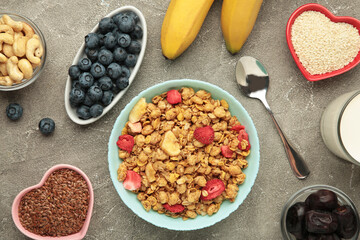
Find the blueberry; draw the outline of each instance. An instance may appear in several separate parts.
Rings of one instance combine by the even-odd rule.
[[[85,57],[81,59],[80,59],[78,63],[78,65],[79,69],[83,71],[87,71],[90,70],[92,64],[91,60]]]
[[[81,89],[77,88],[73,88],[70,93],[70,102],[74,104],[75,105],[76,105],[84,101],[85,97],[85,92]]]
[[[17,120],[21,117],[23,112],[23,108],[18,104],[16,103],[12,103],[7,106],[6,111],[7,117],[12,120]]]
[[[99,45],[100,47],[104,45],[104,41],[105,35],[100,33],[97,33],[97,34],[99,38]]]
[[[105,66],[109,65],[113,60],[113,55],[111,51],[104,49],[100,50],[100,51],[98,55],[98,61]]]
[[[106,17],[102,19],[101,19],[99,23],[99,31],[104,34],[108,32],[111,32],[113,30],[114,26],[114,22],[112,18]]]
[[[118,45],[121,47],[125,48],[129,46],[131,42],[131,37],[127,34],[121,33],[123,34],[119,34],[118,41]]]
[[[99,43],[100,41],[99,36],[95,33],[89,33],[89,34],[85,36],[85,46],[91,49],[94,49],[99,47]]]
[[[128,33],[134,30],[135,24],[136,26],[135,21],[132,16],[131,16],[127,14],[123,14],[118,20],[118,24],[117,24],[120,30],[121,31],[127,33]]]
[[[102,89],[98,86],[91,86],[89,90],[88,89],[88,94],[90,99],[96,102],[97,101],[99,101],[102,97],[103,93]]]
[[[127,49],[128,53],[136,54],[140,53],[141,49],[141,45],[140,42],[139,42],[135,40],[131,41],[131,42]]]
[[[122,66],[122,70],[121,77],[125,77],[128,78],[130,77],[130,71],[126,66]]]
[[[111,79],[109,77],[105,76],[101,78],[97,81],[98,86],[104,91],[109,90],[110,90],[113,84]]]
[[[127,53],[125,49],[120,47],[117,47],[114,51],[113,53],[115,61],[119,62],[123,62],[126,58],[127,57]]]
[[[143,32],[142,28],[138,25],[137,24],[132,32],[130,32],[130,35],[133,40],[134,39],[141,39],[143,36]]]
[[[136,16],[136,13],[132,11],[127,11],[123,14],[126,15],[128,15],[132,17],[134,19],[135,23],[138,23],[139,22],[139,18],[137,14]]]
[[[93,49],[85,48],[85,53],[89,59],[93,62],[95,62],[97,60],[98,54],[98,49]]]
[[[112,102],[114,95],[112,91],[104,91],[103,96],[101,100],[101,101],[105,107],[106,106],[107,106]]]
[[[93,64],[92,64],[90,72],[93,77],[96,78],[100,78],[105,75],[106,71],[104,66],[101,64],[97,62]]]
[[[110,78],[115,79],[119,78],[121,76],[122,70],[121,66],[119,64],[115,63],[111,63],[107,68],[107,74]]]
[[[88,72],[84,72],[80,75],[79,79],[79,83],[82,88],[86,89],[92,86],[94,82],[94,78],[93,75]]]
[[[86,120],[91,118],[90,109],[88,106],[83,105],[79,107],[76,112],[80,119]]]
[[[113,20],[116,25],[119,25],[120,19],[124,14],[122,11],[121,13],[119,13],[112,17]]]
[[[136,64],[137,59],[135,55],[133,54],[128,54],[126,59],[125,61],[125,65],[128,67],[134,67]]]
[[[112,93],[116,95],[117,94],[121,91],[121,89],[117,87],[116,83],[113,83],[113,85],[111,91],[114,92]]]
[[[121,90],[125,89],[129,84],[129,79],[125,77],[120,77],[122,78],[118,78],[116,81],[116,86]]]
[[[103,111],[103,106],[99,104],[95,104],[91,106],[90,109],[90,113],[92,117],[97,117],[101,115]]]
[[[68,71],[68,73],[71,79],[76,80],[74,79],[78,79],[78,78],[81,73],[81,72],[80,68],[76,65],[72,65],[72,67],[71,65]]]
[[[72,82],[72,88],[77,88],[81,89],[82,87],[81,88],[79,80],[76,80]]]
[[[81,103],[83,104],[90,107],[91,106],[94,104],[94,101],[90,99],[89,94],[86,94],[83,102]]]
[[[50,118],[43,118],[39,123],[39,129],[42,134],[46,135],[50,135],[55,129],[55,122]]]
[[[111,50],[114,49],[117,43],[116,37],[111,33],[107,33],[105,36],[104,41],[104,45],[107,49]]]

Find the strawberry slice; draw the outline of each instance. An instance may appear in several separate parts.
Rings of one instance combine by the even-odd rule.
[[[200,198],[204,201],[210,200],[215,198],[220,195],[225,190],[225,186],[223,182],[219,179],[212,179],[206,183],[206,186],[202,188],[202,194]],[[207,193],[207,196],[204,196],[204,189]]]
[[[223,156],[227,158],[231,158],[233,154],[233,151],[229,148],[231,147],[224,145],[226,146],[221,146],[221,151]]]
[[[241,125],[235,125],[229,130],[232,130],[238,132],[241,130],[244,130],[245,128],[245,126]]]
[[[180,204],[176,204],[171,206],[167,203],[163,204],[163,207],[167,210],[174,213],[178,213],[182,212],[185,208]]]
[[[141,177],[138,173],[134,172],[136,171],[128,170],[126,176],[126,177],[123,183],[124,188],[131,191],[138,189],[141,187]]]
[[[244,130],[240,130],[239,132],[238,139],[240,142],[244,139],[248,141],[249,139],[248,133],[243,129]]]
[[[238,147],[240,150],[247,151],[251,148],[251,146],[248,140],[244,139],[239,143]]]
[[[133,136],[129,135],[121,135],[118,140],[117,142],[117,146],[121,149],[129,152],[130,154],[132,150],[134,145],[134,140]]]
[[[204,127],[195,129],[194,134],[194,138],[200,142],[207,145],[212,143],[214,139],[214,131],[212,127],[211,126],[208,126]]]
[[[180,93],[176,90],[171,90],[167,92],[167,99],[168,103],[173,104],[181,103],[182,102],[182,98]]]
[[[128,125],[132,132],[135,133],[140,133],[142,130],[142,126],[140,122],[133,123],[129,122],[128,121]]]

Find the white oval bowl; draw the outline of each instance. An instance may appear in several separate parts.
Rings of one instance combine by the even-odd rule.
[[[88,120],[83,120],[78,117],[76,113],[76,108],[72,108],[70,104],[69,96],[71,89],[72,81],[68,75],[65,90],[65,105],[66,111],[71,120],[76,123],[82,125],[86,125],[92,123],[96,121],[106,114],[107,112],[111,110],[127,91],[131,85],[138,71],[143,59],[146,47],[147,39],[147,27],[145,19],[141,11],[136,8],[132,6],[125,6],[117,9],[113,11],[104,17],[112,17],[121,12],[128,11],[133,11],[139,17],[139,21],[138,25],[143,29],[143,36],[140,42],[142,47],[140,52],[138,56],[137,62],[134,68],[129,68],[131,72],[129,79],[129,83],[128,87],[116,94],[114,98],[110,104],[104,108],[103,113],[99,117],[87,119]],[[85,53],[85,43],[83,43],[76,55],[71,65],[76,65],[82,57],[86,56]],[[99,24],[95,24],[97,25],[92,29],[91,33],[97,32]]]

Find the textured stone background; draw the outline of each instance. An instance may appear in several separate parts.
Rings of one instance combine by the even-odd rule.
[[[226,50],[221,32],[220,21],[221,1],[215,1],[196,40],[184,54],[175,61],[165,60],[161,53],[160,38],[161,23],[170,0],[135,0],[117,1],[103,0],[75,1],[71,0],[55,1],[48,0],[36,1],[1,0],[0,11],[22,14],[32,19],[44,33],[48,47],[48,61],[42,75],[35,83],[24,89],[16,92],[0,92],[0,239],[25,239],[12,222],[10,211],[13,199],[21,190],[38,182],[45,171],[55,164],[66,163],[80,167],[91,179],[95,192],[95,204],[91,223],[86,239],[275,239],[281,239],[279,222],[281,209],[288,198],[296,191],[303,187],[314,184],[328,184],[339,188],[348,194],[359,208],[360,168],[342,160],[331,154],[324,145],[319,130],[319,123],[322,112],[329,102],[339,95],[360,88],[360,67],[340,76],[320,82],[309,82],[301,75],[289,53],[285,37],[285,29],[288,18],[295,9],[310,1],[265,0],[253,31],[240,53],[232,57]],[[238,210],[221,222],[209,228],[188,232],[178,232],[158,228],[134,215],[121,201],[110,180],[107,161],[107,144],[113,123],[125,105],[141,91],[157,83],[178,78],[200,79],[220,86],[238,99],[249,112],[257,128],[261,146],[261,163],[259,173],[252,191]],[[144,13],[148,26],[148,45],[142,66],[133,84],[125,96],[105,117],[93,124],[84,127],[74,124],[66,114],[64,106],[64,91],[67,71],[84,37],[103,16],[115,9],[125,5],[134,5]],[[306,181],[299,181],[292,174],[280,139],[270,118],[260,102],[242,96],[235,83],[234,66],[242,55],[251,55],[263,62],[271,77],[268,101],[282,129],[307,161],[312,173]],[[322,0],[317,2],[322,4],[338,15],[348,15],[360,19],[360,1],[342,0]],[[24,114],[19,122],[11,122],[6,118],[5,109],[9,102],[19,102],[24,108]],[[52,117],[56,123],[56,130],[53,136],[43,137],[36,126],[42,117]]]

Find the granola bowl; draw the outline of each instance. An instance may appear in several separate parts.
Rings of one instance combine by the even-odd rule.
[[[143,91],[128,104],[122,111],[115,122],[109,139],[108,148],[108,157],[110,176],[117,192],[124,203],[139,217],[156,226],[173,230],[186,231],[199,229],[211,226],[227,217],[239,207],[251,190],[256,178],[259,168],[260,161],[259,142],[256,129],[252,120],[247,112],[241,104],[231,95],[219,87],[203,81],[184,79],[180,80],[171,80],[156,85]],[[117,144],[118,139],[123,133],[124,127],[128,127],[128,121],[130,113],[141,99],[145,99],[147,103],[151,102],[153,97],[167,92],[174,89],[178,90],[184,88],[190,88],[196,91],[203,90],[211,94],[211,99],[219,104],[220,100],[225,100],[228,107],[227,111],[230,112],[231,116],[236,116],[237,120],[245,127],[251,144],[251,151],[246,150],[251,154],[246,156],[246,168],[242,169],[241,174],[247,177],[238,186],[238,190],[232,199],[233,203],[228,200],[217,202],[217,210],[203,214],[195,215],[194,218],[181,215],[177,218],[169,217],[169,212],[165,212],[166,214],[152,210],[151,207],[145,210],[144,201],[140,202],[140,194],[141,188],[139,188],[139,192],[126,190],[123,183],[118,180],[118,169],[127,159],[119,159],[119,148]],[[172,182],[170,180],[169,185],[174,184],[182,185],[178,181]],[[203,190],[200,189],[202,202],[204,197]],[[171,158],[163,162],[170,162],[175,159]],[[173,161],[179,166],[181,161]],[[184,202],[180,202],[186,207],[189,207]],[[162,200],[158,200],[157,204],[161,204]],[[159,144],[164,144],[164,138]],[[234,149],[233,156],[237,156]],[[148,176],[143,176],[143,181]],[[155,189],[154,194],[159,193]],[[220,154],[218,157],[224,159]],[[182,151],[186,151],[185,146]],[[224,180],[227,185],[229,183]],[[226,195],[228,193],[226,188]],[[146,125],[144,124],[144,130]]]

